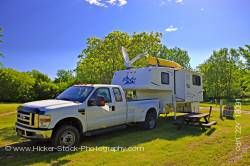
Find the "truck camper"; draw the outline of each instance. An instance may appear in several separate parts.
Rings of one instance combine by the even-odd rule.
[[[202,79],[201,74],[194,71],[182,68],[178,63],[171,61],[151,56],[147,56],[148,63],[148,67],[138,68],[133,68],[131,65],[137,60],[141,57],[147,54],[140,54],[130,61],[127,52],[125,48],[122,48],[122,51],[125,62],[126,70],[122,70],[115,72],[112,80],[112,84],[116,85],[120,85],[125,91],[128,99],[135,100],[150,99],[154,98],[160,100],[160,113],[168,113],[172,111],[177,112],[199,112],[199,102],[203,101]]]

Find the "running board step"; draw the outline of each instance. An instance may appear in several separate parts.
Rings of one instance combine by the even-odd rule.
[[[95,130],[86,132],[85,135],[88,136],[98,135],[101,134],[113,131],[124,129],[128,126],[126,125],[121,125],[117,126],[111,127],[100,129]]]

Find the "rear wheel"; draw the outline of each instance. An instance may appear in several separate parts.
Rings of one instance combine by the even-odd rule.
[[[79,144],[80,136],[79,132],[76,127],[69,125],[64,125],[55,130],[52,137],[52,142],[53,146],[57,147],[59,146],[70,147],[77,146]]]
[[[148,129],[154,129],[156,127],[157,121],[157,117],[155,112],[151,111],[147,113],[145,120],[143,124],[143,128],[146,129],[150,130]]]

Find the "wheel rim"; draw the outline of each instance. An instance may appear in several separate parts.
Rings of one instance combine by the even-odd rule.
[[[63,132],[60,138],[60,145],[63,146],[70,147],[74,145],[76,137],[75,136],[74,132],[67,130]]]
[[[156,119],[152,116],[151,115],[149,122],[149,128],[154,128],[156,123],[155,120]]]

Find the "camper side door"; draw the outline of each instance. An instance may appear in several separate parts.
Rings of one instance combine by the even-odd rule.
[[[203,96],[202,83],[202,77],[198,74],[192,74],[191,77],[191,82],[192,94],[194,95],[193,100],[193,101],[197,101],[198,102],[203,100]]]

